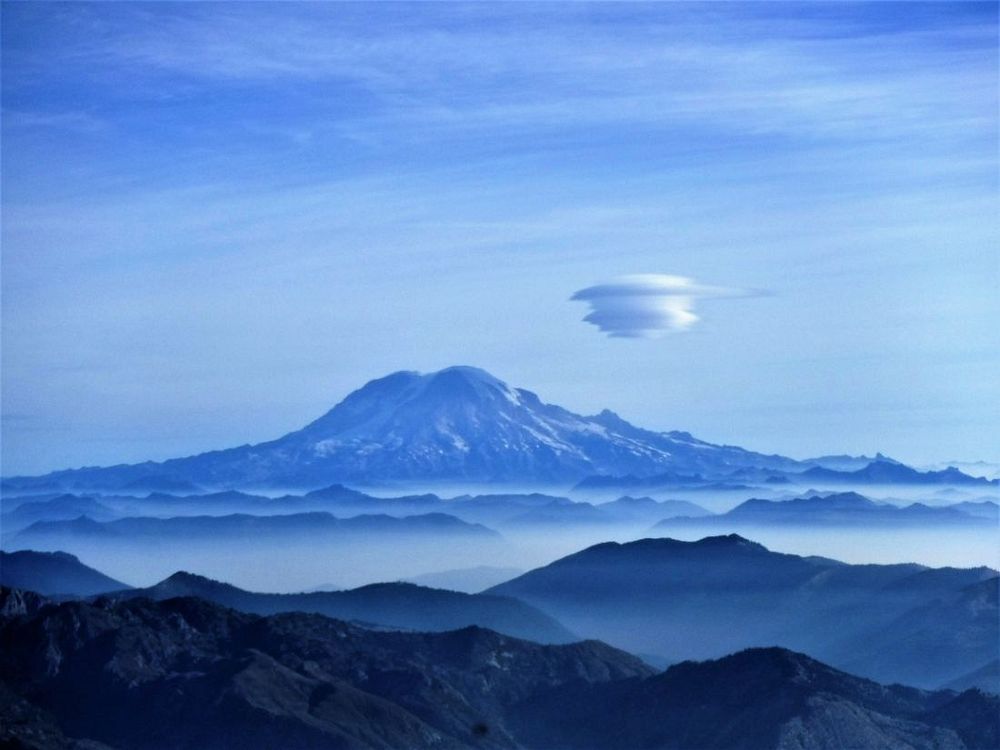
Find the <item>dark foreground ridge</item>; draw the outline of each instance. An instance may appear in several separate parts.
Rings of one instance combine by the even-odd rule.
[[[343,591],[278,594],[250,592],[228,584],[185,572],[179,572],[151,587],[115,593],[118,598],[144,598],[162,600],[185,596],[197,597],[250,614],[269,615],[290,612],[316,613],[343,620],[363,622],[386,628],[434,632],[458,629],[470,625],[485,627],[511,636],[543,643],[567,643],[578,639],[558,622],[541,611],[512,597],[486,594],[470,594],[426,587],[404,582],[377,583]]]
[[[652,750],[806,748],[828,750],[905,747],[920,750],[991,750],[997,746],[1000,699],[978,692],[928,692],[896,686],[882,687],[781,648],[754,649],[712,662],[680,664],[660,674],[632,656],[595,641],[546,647],[475,627],[437,634],[372,631],[317,615],[288,614],[265,617],[243,614],[192,597],[156,602],[144,599],[42,604],[22,593],[2,588],[0,630],[0,747],[231,750],[253,747],[308,748],[535,748]]]

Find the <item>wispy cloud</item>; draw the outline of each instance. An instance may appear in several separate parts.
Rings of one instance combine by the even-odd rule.
[[[570,299],[587,302],[592,310],[583,320],[596,326],[611,337],[632,338],[652,338],[671,331],[685,331],[698,322],[699,317],[694,310],[696,301],[707,298],[747,296],[754,293],[738,289],[700,284],[688,277],[663,274],[638,274],[619,277],[613,280],[577,291]]]

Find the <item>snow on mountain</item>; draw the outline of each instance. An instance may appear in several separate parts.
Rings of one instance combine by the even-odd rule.
[[[359,483],[399,480],[453,480],[483,482],[570,482],[591,475],[623,475],[646,476],[669,471],[720,478],[742,468],[800,472],[810,465],[779,456],[769,456],[734,447],[709,444],[683,432],[658,432],[638,428],[608,410],[586,417],[540,400],[533,392],[511,386],[479,368],[457,366],[426,374],[403,370],[372,381],[352,393],[323,416],[299,430],[272,441],[162,462],[64,471],[33,478],[5,479],[5,489],[76,488],[119,488],[159,482],[189,482],[208,487],[284,486],[315,487],[341,481]]]

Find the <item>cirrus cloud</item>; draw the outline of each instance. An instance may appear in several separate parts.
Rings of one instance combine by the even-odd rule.
[[[579,290],[570,299],[587,302],[592,309],[583,319],[612,337],[633,338],[653,338],[668,332],[687,330],[700,319],[694,310],[697,299],[752,296],[756,293],[740,289],[700,284],[688,277],[664,274],[635,274],[618,277],[607,282]]]

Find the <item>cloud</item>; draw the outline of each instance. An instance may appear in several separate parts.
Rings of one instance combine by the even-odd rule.
[[[571,299],[588,302],[592,311],[582,319],[596,326],[611,337],[636,338],[654,338],[667,332],[687,330],[700,320],[693,310],[697,300],[707,298],[750,296],[754,293],[738,289],[699,284],[689,277],[663,274],[638,274],[618,277],[608,282],[585,288],[574,293]]]

